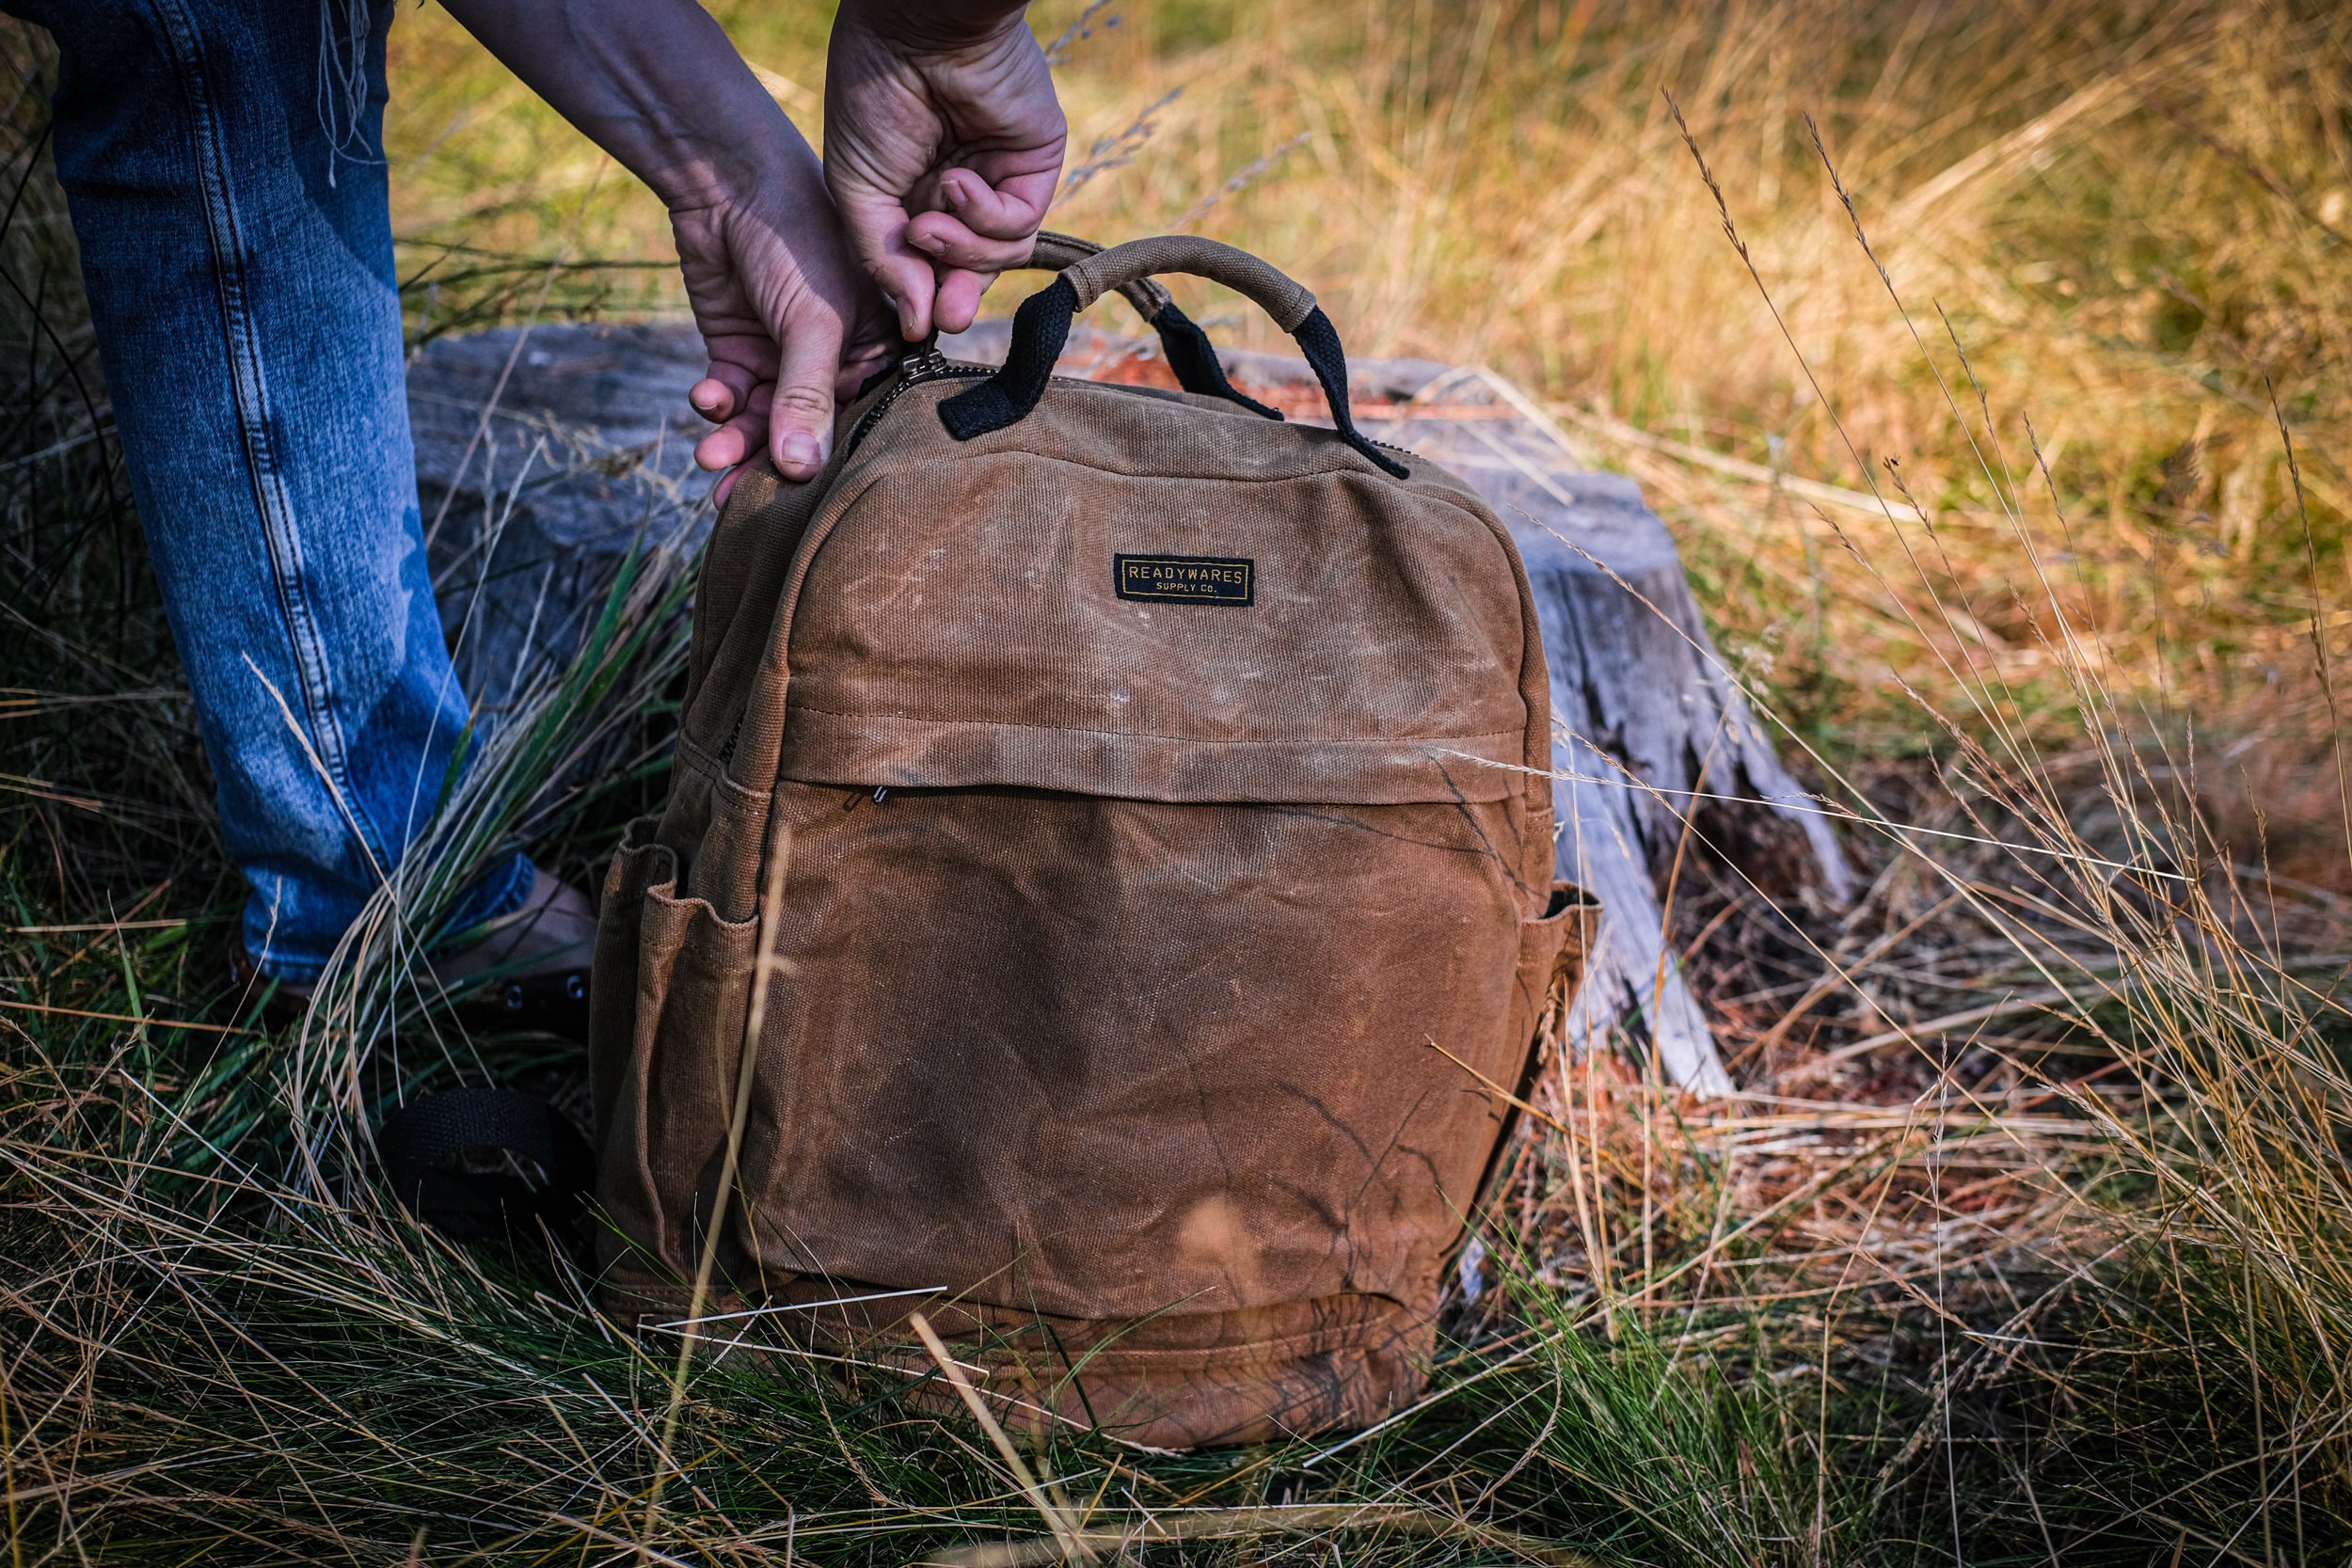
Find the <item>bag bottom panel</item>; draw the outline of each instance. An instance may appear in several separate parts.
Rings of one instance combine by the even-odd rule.
[[[806,1354],[836,1375],[904,1380],[912,1403],[936,1414],[961,1416],[965,1408],[919,1341],[908,1320],[918,1309],[951,1350],[998,1421],[1011,1431],[1065,1423],[1151,1448],[1175,1449],[1257,1443],[1369,1426],[1393,1414],[1422,1391],[1435,1344],[1435,1314],[1377,1296],[1346,1295],[1219,1313],[1173,1311],[1139,1320],[1082,1320],[886,1291],[850,1281],[803,1277],[776,1287],[755,1309],[737,1291],[717,1292],[705,1308],[705,1334],[712,1352],[771,1358]],[[600,1288],[601,1306],[623,1324],[675,1332],[688,1311],[687,1289],[618,1270]]]

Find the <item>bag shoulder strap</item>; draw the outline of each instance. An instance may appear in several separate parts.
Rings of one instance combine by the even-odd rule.
[[[378,1132],[375,1147],[397,1197],[421,1220],[458,1241],[492,1240],[530,1229],[530,1221],[542,1218],[561,1233],[577,1222],[596,1180],[595,1154],[579,1132],[543,1098],[515,1090],[459,1088],[422,1096],[392,1114]],[[513,1175],[461,1172],[448,1165],[469,1149],[503,1149],[536,1164],[547,1180],[536,1189]]]

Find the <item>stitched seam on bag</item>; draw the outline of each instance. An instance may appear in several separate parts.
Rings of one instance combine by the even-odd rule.
[[[1101,1347],[1087,1346],[1077,1353],[1090,1365],[1152,1360],[1206,1363],[1243,1356],[1257,1357],[1271,1352],[1309,1354],[1324,1351],[1359,1348],[1371,1341],[1399,1338],[1426,1321],[1410,1308],[1383,1296],[1369,1299],[1391,1302],[1391,1310],[1353,1324],[1294,1333],[1277,1338],[1230,1341],[1211,1346],[1179,1347],[1131,1347],[1116,1342]],[[846,1333],[818,1320],[817,1330],[838,1342],[896,1343],[886,1329]],[[1166,1320],[1120,1316],[1089,1319],[1056,1316],[1058,1323],[1121,1326]],[[988,1322],[983,1327],[1018,1332],[1028,1320],[1014,1323]],[[1018,1359],[1015,1352],[982,1353],[982,1358]]]
[[[1301,1358],[1320,1353],[1361,1349],[1372,1343],[1396,1341],[1426,1321],[1409,1307],[1388,1297],[1369,1295],[1355,1298],[1390,1302],[1390,1310],[1353,1324],[1297,1332],[1277,1338],[1232,1341],[1210,1346],[1182,1347],[1131,1347],[1116,1342],[1101,1347],[1087,1347],[1078,1353],[1089,1367],[1117,1367],[1156,1362],[1208,1369],[1232,1359],[1260,1359],[1276,1353]],[[869,1343],[889,1338],[885,1330],[862,1336],[834,1334],[835,1339]],[[1063,1321],[1122,1325],[1138,1321],[1122,1317]],[[983,1353],[981,1360],[1017,1361],[1015,1353]],[[1018,1330],[1020,1323],[994,1323],[987,1326]]]
[[[739,921],[730,921],[721,915],[707,898],[701,895],[679,897],[665,890],[674,889],[677,883],[675,878],[668,881],[649,886],[645,891],[646,899],[706,915],[720,931],[734,934],[747,934],[755,931],[757,924],[756,915]]]
[[[1234,1361],[1261,1363],[1277,1358],[1302,1361],[1315,1355],[1363,1350],[1375,1345],[1394,1342],[1405,1335],[1386,1323],[1375,1322],[1360,1333],[1352,1332],[1329,1337],[1243,1341],[1199,1349],[1129,1349],[1117,1346],[1078,1352],[1087,1368],[1096,1371],[1126,1370],[1137,1373],[1205,1372],[1221,1369]],[[978,1356],[983,1365],[1016,1365],[1020,1358],[1004,1353],[983,1353]]]
[[[714,755],[706,749],[681,736],[676,743],[681,753],[691,750],[695,753],[687,760],[691,771],[709,784],[714,791],[723,792],[747,804],[756,804],[771,796],[773,785],[755,786],[735,780]]]
[[[757,785],[738,781],[723,771],[713,777],[713,787],[747,806],[755,806],[772,800],[778,779]]]
[[[1382,736],[1319,739],[1230,739],[1145,732],[1110,731],[1073,726],[1021,723],[1017,721],[955,718],[917,714],[878,714],[827,709],[799,703],[789,711],[881,723],[917,723],[1091,736],[1108,738],[1162,741],[1192,745],[1224,747],[1285,747],[1294,749],[1360,748],[1442,741],[1459,744],[1518,737],[1524,735],[1523,728],[1467,735]]]

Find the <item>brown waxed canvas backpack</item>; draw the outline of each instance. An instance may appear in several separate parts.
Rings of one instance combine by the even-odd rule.
[[[1547,676],[1526,577],[1506,530],[1463,482],[1355,434],[1338,337],[1307,291],[1246,252],[1190,237],[1095,247],[1047,235],[1038,258],[1071,263],[1020,310],[1003,370],[954,366],[925,350],[844,411],[834,455],[811,483],[744,472],[707,546],[671,800],[631,829],[607,878],[592,1006],[605,1306],[628,1321],[678,1325],[718,1208],[702,1333],[927,1370],[906,1314],[920,1309],[999,1400],[1161,1447],[1247,1441],[1378,1420],[1421,1389],[1444,1273],[1489,1176],[1549,993],[1581,953],[1591,907],[1555,886]],[[1289,423],[1232,389],[1201,335],[1148,278],[1170,271],[1215,278],[1257,302],[1297,339],[1327,391],[1337,431]],[[1189,392],[1053,378],[1073,315],[1116,287],[1146,311]],[[737,1117],[741,1134],[730,1201],[719,1201]],[[752,1019],[759,952],[776,959]]]

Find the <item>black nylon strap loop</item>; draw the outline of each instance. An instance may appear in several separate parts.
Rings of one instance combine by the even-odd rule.
[[[1181,387],[1188,392],[1219,397],[1278,421],[1285,418],[1281,411],[1245,395],[1230,383],[1213,343],[1204,331],[1171,302],[1151,320],[1159,337],[1164,356]]]
[[[1282,420],[1282,413],[1245,395],[1232,386],[1205,333],[1177,308],[1165,287],[1147,276],[1120,285],[1118,291],[1158,335],[1165,356],[1181,388],[1187,392],[1222,398],[1271,419]],[[1075,236],[1041,230],[1034,243],[1029,265],[1058,271],[1103,251],[1102,245]]]
[[[1410,470],[1378,450],[1355,428],[1349,396],[1344,352],[1336,329],[1319,306],[1302,321],[1294,335],[1324,389],[1337,429],[1348,444],[1393,478],[1408,479]]]
[[[1067,339],[1077,307],[1077,291],[1066,277],[1057,277],[1053,285],[1024,301],[1015,315],[1007,359],[997,372],[938,404],[941,420],[954,439],[964,441],[1015,424],[1038,406]],[[1345,443],[1393,478],[1409,479],[1409,469],[1380,451],[1356,429],[1348,399],[1344,354],[1335,327],[1318,306],[1300,323],[1294,335],[1326,395],[1337,431]],[[1187,368],[1205,381],[1210,366],[1225,396],[1276,419],[1281,415],[1232,388],[1204,332],[1170,306],[1153,324],[1173,313],[1185,330],[1181,351],[1163,326],[1163,344],[1181,381]]]
[[[1024,301],[1015,315],[1007,359],[1000,370],[969,389],[940,403],[940,418],[953,438],[961,441],[1017,423],[1038,405],[1063,347],[1076,310],[1076,291],[1069,279],[1057,277],[1053,285]]]

